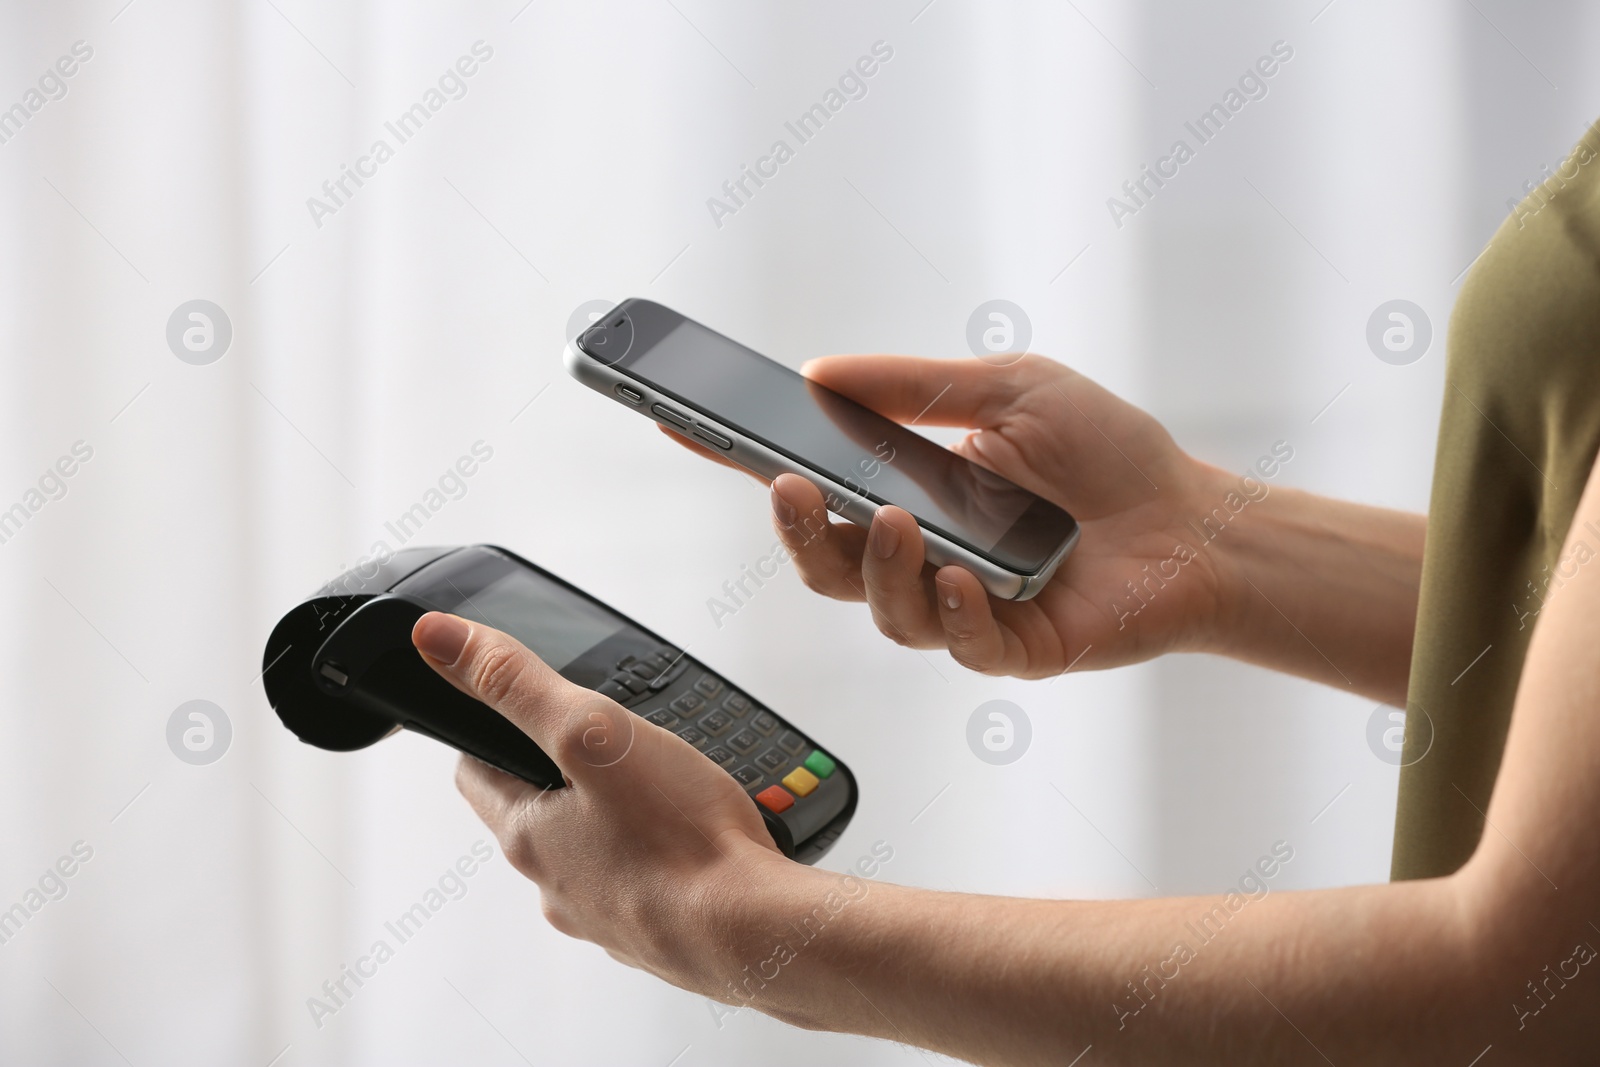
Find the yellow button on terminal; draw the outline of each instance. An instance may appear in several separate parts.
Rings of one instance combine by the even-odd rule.
[[[797,796],[804,798],[814,791],[819,784],[819,778],[804,767],[797,767],[782,779],[782,784]]]

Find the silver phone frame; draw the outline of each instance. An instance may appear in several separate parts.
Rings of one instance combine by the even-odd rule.
[[[570,375],[579,382],[688,439],[726,454],[731,461],[769,481],[786,472],[809,479],[822,493],[828,510],[863,528],[869,527],[880,505],[852,489],[793,460],[721,423],[713,416],[680,399],[655,393],[647,383],[628,376],[583,351],[573,338],[564,349],[563,362]],[[1018,574],[930,529],[919,520],[927,560],[937,566],[956,565],[971,571],[989,593],[1001,599],[1026,602],[1043,588],[1081,536],[1081,525],[1076,525],[1071,535],[1034,575]],[[689,431],[654,413],[656,403],[686,412],[694,422]],[[693,435],[694,427],[702,427],[732,442],[730,449]],[[626,399],[617,389],[624,385],[642,398],[638,403]]]

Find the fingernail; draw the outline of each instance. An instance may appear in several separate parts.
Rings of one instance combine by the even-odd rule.
[[[875,555],[882,559],[889,559],[898,548],[901,538],[897,529],[880,516],[874,520],[870,530],[869,543]]]
[[[936,586],[939,596],[945,607],[951,610],[958,610],[962,604],[962,595],[957,585],[936,578]]]
[[[785,528],[793,527],[797,516],[797,509],[783,498],[774,487],[771,491],[771,506],[780,525]]]
[[[459,658],[470,634],[470,626],[457,616],[436,612],[430,612],[422,617],[414,628],[413,639],[417,648],[425,654],[448,665],[454,665]]]

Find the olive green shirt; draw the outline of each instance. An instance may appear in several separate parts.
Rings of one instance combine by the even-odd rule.
[[[1600,443],[1600,128],[1597,123],[1550,179],[1513,211],[1465,280],[1450,323],[1446,378],[1411,671],[1392,866],[1396,880],[1448,875],[1467,861],[1478,843],[1502,755],[1525,654],[1544,601],[1600,550],[1600,529],[1577,529],[1572,551],[1562,551]]]

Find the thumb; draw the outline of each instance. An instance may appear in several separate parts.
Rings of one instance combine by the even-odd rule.
[[[812,381],[898,422],[983,429],[1001,424],[1018,397],[1036,383],[1042,370],[1056,365],[1040,356],[1025,356],[1008,366],[998,366],[976,359],[944,359],[888,355],[832,355],[812,360],[803,365],[800,372]]]
[[[568,682],[516,639],[496,629],[444,613],[433,612],[423,615],[413,627],[412,640],[427,664],[458,689],[504,716],[532,739],[571,781],[583,778],[587,767],[610,766],[632,746],[634,727],[631,713],[615,702]]]

